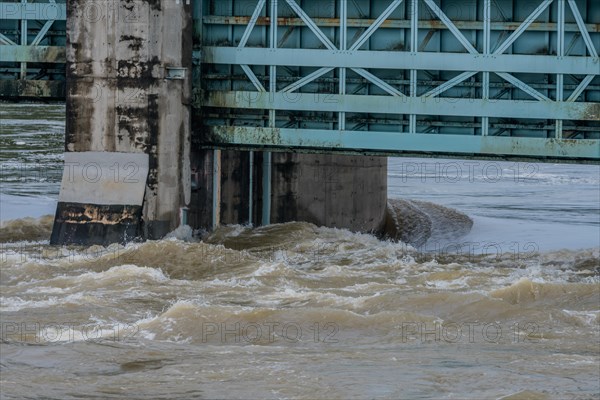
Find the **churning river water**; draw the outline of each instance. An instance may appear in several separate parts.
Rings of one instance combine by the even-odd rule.
[[[340,399],[387,398],[531,399],[600,398],[600,171],[598,166],[536,164],[485,161],[389,159],[389,198],[402,212],[398,224],[409,227],[407,243],[383,242],[370,235],[293,223],[254,228],[240,226],[224,227],[199,240],[183,227],[164,240],[105,247],[50,247],[48,241],[61,178],[65,107],[61,105],[4,104],[0,104],[1,129],[0,258],[0,397],[8,399],[145,398],[255,399],[266,398]]]

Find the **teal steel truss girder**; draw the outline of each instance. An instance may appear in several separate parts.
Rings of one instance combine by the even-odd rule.
[[[65,64],[66,18],[66,0],[17,0],[0,2],[0,88],[2,97],[64,97]]]
[[[305,0],[194,0],[196,58],[195,105],[200,111],[195,139],[214,147],[268,147],[275,150],[316,151],[355,151],[380,154],[461,154],[473,156],[528,156],[551,159],[598,160],[600,133],[600,3],[593,0],[540,0],[520,2],[509,0]],[[0,3],[0,92],[2,96],[64,96],[64,84],[66,0],[6,0]],[[102,17],[103,7],[122,0],[91,1],[85,15],[94,21]]]
[[[201,72],[196,82],[196,107],[201,109],[202,120],[197,135],[202,143],[217,146],[267,147],[283,150],[338,151],[389,154],[453,154],[600,161],[600,4],[592,0],[538,0],[526,3],[507,0],[479,0],[468,2],[445,0],[206,0],[195,9],[196,43],[201,55]]]

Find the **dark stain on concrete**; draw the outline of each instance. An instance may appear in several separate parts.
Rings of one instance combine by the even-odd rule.
[[[149,155],[149,171],[147,183],[147,188],[154,193],[156,193],[158,182],[158,143],[160,131],[159,120],[160,122],[159,107],[159,98],[158,94],[148,94],[148,100],[147,115],[148,119],[147,126],[148,131],[147,140],[147,152]]]
[[[140,221],[142,209],[140,206],[122,205],[100,205],[59,202],[55,218],[50,244],[55,245],[67,245],[71,244],[84,245],[107,245],[111,243],[123,243],[140,238]]]
[[[162,10],[161,1],[164,1],[162,0],[146,0],[149,5],[150,5],[151,9],[156,11],[160,11]]]
[[[133,51],[138,51],[143,47],[144,43],[147,39],[143,38],[130,35],[121,35],[120,40],[120,42],[129,42],[128,44],[128,48]]]

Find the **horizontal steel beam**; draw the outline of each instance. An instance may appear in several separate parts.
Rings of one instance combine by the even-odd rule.
[[[67,13],[66,10],[66,4],[62,3],[12,3],[0,2],[0,20],[66,20]]]
[[[231,80],[245,80],[248,78],[244,75],[234,74],[223,74],[207,73],[202,75],[203,81],[212,80],[216,81]],[[471,81],[469,80],[458,83],[455,87],[479,88],[483,86],[483,82]],[[557,84],[551,83],[528,83],[531,88],[555,90]],[[447,82],[439,80],[417,80],[418,86],[429,86],[433,87],[441,85]],[[313,83],[339,83],[340,79],[336,77],[324,77],[313,80]],[[393,79],[385,78],[386,83],[396,85],[409,85],[411,80],[405,79]],[[511,84],[504,81],[490,82],[490,88],[510,88],[515,87]],[[298,77],[287,75],[278,75],[277,82],[296,82]],[[365,78],[359,77],[357,78],[346,78],[347,83],[361,84],[369,81]],[[579,87],[579,84],[564,84],[564,89],[569,90],[573,90]],[[600,90],[600,85],[587,85],[585,90]],[[267,80],[269,77],[263,74],[256,74],[256,77],[261,80]]]
[[[579,140],[483,136],[436,134],[412,134],[393,132],[321,130],[213,126],[208,128],[211,144],[217,145],[268,146],[279,147],[284,149],[295,148],[311,148],[326,152],[333,150],[347,151],[351,150],[367,153],[391,153],[418,152],[428,153],[506,156],[566,158],[591,160],[600,163],[600,140]]]
[[[65,71],[64,68],[41,68],[28,68],[28,74],[36,74],[43,70],[47,74],[65,75]],[[20,68],[15,67],[9,68],[2,67],[0,71],[0,75],[5,74],[14,74],[20,72]]]
[[[394,51],[344,51],[313,49],[283,49],[216,47],[204,47],[203,52],[203,63],[221,64],[272,65],[279,66],[369,68],[419,70],[475,71],[496,72],[566,74],[600,75],[600,58],[584,57],[563,57],[536,55],[478,55],[462,53],[442,53],[422,52],[418,53]]]
[[[247,125],[254,126],[261,121],[267,121],[268,117],[264,113],[258,114],[222,113],[208,112],[206,108],[202,114],[204,118],[219,120],[231,120],[233,125]],[[490,129],[522,129],[532,131],[552,131],[556,128],[554,124],[539,124],[537,120],[522,120],[518,123],[499,123],[497,122],[489,124]],[[417,119],[417,127],[452,128],[481,128],[482,124],[478,119],[468,122],[461,121],[435,120],[427,119]],[[321,113],[313,113],[311,114],[295,114],[292,121],[284,116],[277,119],[277,125],[281,126],[292,122],[297,124],[305,122],[338,123],[338,118],[334,114],[324,115]],[[410,121],[406,119],[401,120],[397,118],[377,118],[369,116],[362,117],[349,117],[346,122],[357,124],[369,124],[393,126],[408,126]],[[596,133],[600,139],[600,127],[580,125],[570,125],[564,124],[564,131],[570,133],[575,134]]]
[[[60,37],[66,39],[66,30],[63,28],[58,29],[54,29],[53,25],[53,29],[47,32],[45,36]],[[20,31],[19,30],[11,29],[2,29],[3,34],[7,36],[16,36],[20,35]]]
[[[392,114],[393,115],[403,114],[486,117],[508,118],[581,120],[594,121],[600,120],[600,103],[509,100],[496,100],[445,98],[400,97],[368,95],[352,95],[291,93],[265,93],[241,91],[233,91],[225,92],[213,91],[207,93],[205,98],[197,99],[196,107],[207,107],[253,109],[272,109],[279,110]]]
[[[60,3],[12,3],[0,2],[0,19],[29,20],[66,20],[66,4]],[[202,23],[212,25],[248,25],[252,16],[227,16],[209,15],[202,18]],[[396,29],[410,29],[411,20],[388,19],[379,28]],[[528,31],[556,31],[557,23],[547,22],[534,22],[528,27]],[[515,22],[493,21],[490,29],[500,31],[517,29],[522,22]],[[479,21],[453,21],[454,25],[463,30],[483,30],[483,24]],[[438,20],[419,20],[419,29],[442,29],[447,30],[448,28]],[[339,18],[311,18],[317,26],[328,27],[340,27]],[[353,28],[367,28],[372,25],[375,19],[364,19],[347,19],[347,26]],[[278,18],[278,26],[306,26],[301,18]],[[584,24],[588,32],[593,33],[600,32],[600,24],[588,24]],[[270,17],[258,17],[255,25],[268,26],[270,22]],[[580,31],[576,23],[566,23],[564,31],[571,32]],[[196,19],[195,24],[201,23]]]
[[[211,15],[202,17],[202,23],[210,25],[247,25],[252,17],[248,16],[225,16]],[[409,29],[411,24],[410,20],[387,19],[379,28]],[[462,30],[483,30],[483,23],[480,21],[452,21],[456,27]],[[557,31],[557,24],[550,22],[534,22],[528,27],[528,31]],[[523,22],[512,22],[491,22],[491,29],[497,31],[516,30]],[[437,19],[435,20],[419,20],[419,29],[441,29],[446,30],[449,28]],[[317,26],[339,28],[340,22],[338,18],[311,18]],[[376,19],[347,19],[347,26],[353,28],[367,28],[373,24]],[[305,26],[304,22],[299,18],[278,18],[278,26],[295,26],[293,27]],[[577,23],[567,23],[565,26],[565,31],[570,32],[578,32],[579,30]],[[600,24],[586,24],[585,26],[590,33],[600,32]],[[255,25],[266,26],[270,24],[270,17],[259,17]],[[194,22],[198,24],[199,20]]]
[[[66,63],[66,48],[63,46],[42,46],[0,45],[0,59],[4,62],[17,62],[62,63]]]
[[[59,99],[65,97],[66,81],[50,80],[8,80],[0,79],[0,97],[5,98],[17,97],[44,98],[55,98]]]

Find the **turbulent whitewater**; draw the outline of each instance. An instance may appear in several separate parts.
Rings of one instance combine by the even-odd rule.
[[[393,225],[401,241],[381,240],[373,236],[295,222],[265,227],[229,226],[199,238],[184,226],[164,240],[105,247],[48,246],[58,182],[51,174],[40,183],[40,171],[60,171],[60,106],[3,106],[0,250],[0,397],[8,399],[143,398],[357,398],[586,399],[599,397],[600,335],[600,213],[598,206],[600,179],[598,167],[560,166],[523,167],[517,180],[513,175],[515,164],[497,163],[503,176],[491,175],[489,164],[463,172],[460,181],[448,172],[440,176],[437,162],[455,168],[454,161],[390,160],[389,182]],[[25,129],[27,120],[37,121],[35,129]]]

